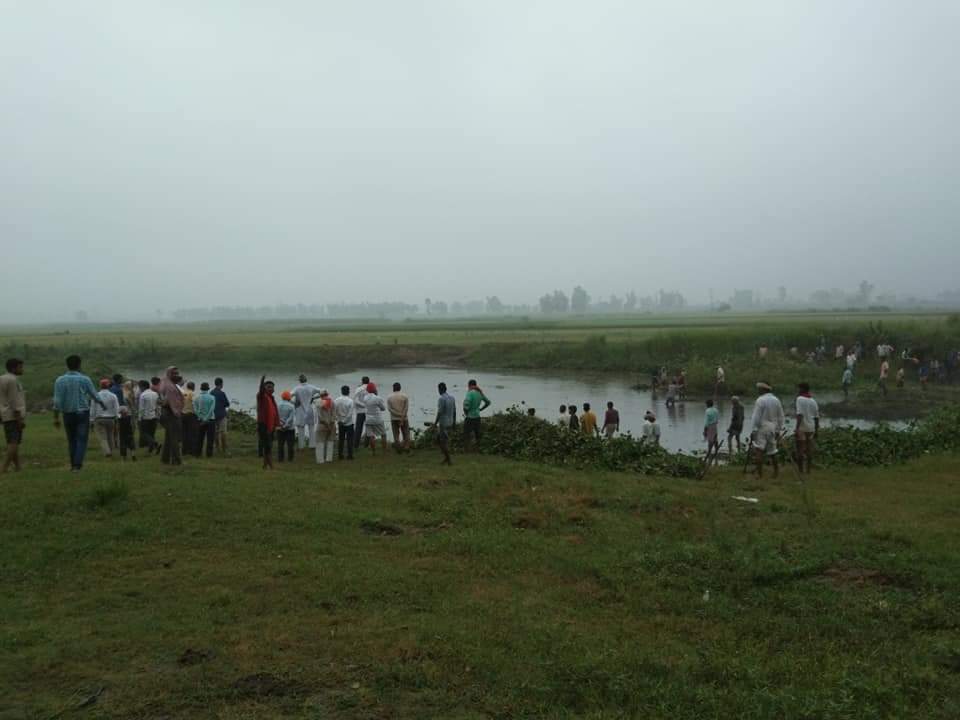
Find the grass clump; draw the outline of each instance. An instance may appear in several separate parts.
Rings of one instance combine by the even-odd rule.
[[[129,487],[125,481],[118,479],[115,479],[99,484],[89,491],[84,505],[91,510],[96,510],[120,503],[128,499],[129,493]]]

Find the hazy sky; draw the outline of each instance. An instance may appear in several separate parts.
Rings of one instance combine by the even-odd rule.
[[[956,286],[960,258],[960,4],[954,0],[751,0],[660,2],[583,0],[278,2],[114,0],[0,0],[0,238],[2,242],[1,317],[69,317],[77,307],[107,319],[187,306],[500,296],[505,302],[535,301],[545,290],[582,284],[594,295],[678,288],[695,301],[743,286],[769,291],[783,283],[796,295],[871,279],[880,289],[928,293]]]

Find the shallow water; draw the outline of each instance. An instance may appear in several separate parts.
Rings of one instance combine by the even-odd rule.
[[[469,378],[475,378],[493,404],[484,414],[491,414],[515,404],[524,409],[535,408],[537,416],[553,421],[557,419],[559,405],[575,403],[579,408],[588,401],[601,422],[607,401],[613,401],[620,414],[621,430],[639,436],[645,411],[653,410],[661,426],[661,443],[667,449],[688,452],[705,449],[702,433],[705,404],[699,400],[680,401],[672,408],[666,408],[665,394],[633,389],[634,377],[625,375],[546,375],[510,373],[429,367],[404,367],[400,368],[377,368],[341,373],[304,370],[312,384],[339,396],[339,388],[345,384],[355,389],[362,375],[369,375],[379,388],[382,397],[389,395],[393,382],[399,382],[410,399],[410,425],[416,428],[433,419],[436,411],[437,383],[443,381],[460,404]],[[250,410],[254,407],[260,374],[242,371],[214,372],[204,368],[180,367],[185,379],[194,381],[198,387],[203,380],[212,383],[215,376],[224,378],[224,389],[235,409]],[[297,372],[268,374],[276,384],[278,397],[283,389],[292,389],[297,383]],[[730,401],[722,398],[717,405],[721,414],[721,433],[725,432],[730,416]],[[824,425],[841,424],[869,427],[875,423],[861,419],[824,420]],[[131,378],[149,377],[157,371],[138,369],[125,373]],[[749,420],[752,409],[752,399],[744,399],[746,419],[745,438],[749,433]],[[781,396],[788,419],[792,413],[792,397]],[[817,396],[822,403],[837,399],[835,395]]]

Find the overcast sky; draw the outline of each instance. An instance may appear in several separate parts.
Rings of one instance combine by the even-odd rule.
[[[474,298],[497,294],[506,302],[534,302],[544,291],[582,284],[595,296],[678,288],[695,301],[743,287],[770,291],[783,283],[797,296],[822,287],[851,287],[865,277],[884,290],[931,293],[956,286],[960,255],[960,4],[954,0],[748,0],[667,2],[583,0],[277,2],[114,0],[0,0],[0,238],[2,242],[1,318],[71,317],[76,307],[106,319],[197,305]]]

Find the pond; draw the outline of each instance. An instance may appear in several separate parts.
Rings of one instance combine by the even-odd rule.
[[[589,402],[601,422],[607,401],[613,401],[620,414],[622,431],[639,436],[645,412],[652,409],[661,425],[661,443],[667,449],[688,452],[705,449],[702,433],[705,406],[702,400],[687,399],[668,409],[665,403],[665,394],[633,389],[633,378],[626,375],[543,375],[419,366],[415,367],[376,368],[339,373],[303,369],[310,383],[320,388],[326,388],[336,397],[342,385],[357,386],[362,375],[368,375],[378,386],[382,397],[389,395],[393,382],[399,382],[410,399],[410,420],[412,428],[419,428],[436,416],[437,382],[444,381],[460,406],[468,379],[475,378],[493,404],[485,414],[501,411],[512,405],[535,409],[537,416],[553,421],[557,420],[559,405],[575,403],[580,408],[584,402]],[[215,372],[207,369],[181,366],[185,380],[211,383],[216,376],[224,378],[224,389],[235,409],[249,411],[253,409],[260,376],[256,373],[240,370]],[[299,371],[286,371],[267,375],[276,383],[277,394],[296,385]],[[850,424],[868,428],[873,422],[855,418],[823,419],[823,424]],[[721,431],[725,432],[730,416],[729,398],[722,398],[717,405],[721,413]],[[148,378],[157,372],[140,368],[125,373],[129,378]],[[788,418],[792,418],[792,394],[781,396]],[[745,407],[747,436],[753,398],[742,398]],[[837,399],[836,393],[816,396],[823,403]]]

